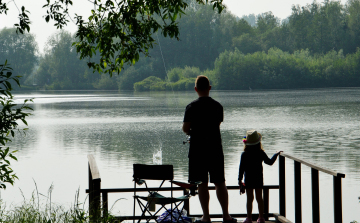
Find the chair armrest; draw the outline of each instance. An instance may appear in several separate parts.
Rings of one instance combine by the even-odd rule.
[[[181,187],[187,189],[185,190],[190,190],[190,194],[193,196],[197,195],[196,194],[196,192],[198,185],[202,183],[201,181],[185,183],[186,182],[174,181],[172,180],[171,182]]]

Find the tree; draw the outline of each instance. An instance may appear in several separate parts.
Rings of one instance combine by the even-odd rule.
[[[272,13],[273,12],[265,12],[267,13],[263,13],[257,16],[257,22],[256,20],[257,29],[260,33],[264,33],[278,26],[279,24],[280,19],[275,17]]]
[[[346,8],[346,9],[348,13],[348,21],[349,31],[351,36],[352,41],[349,41],[351,46],[351,48],[350,46],[352,52],[355,52],[357,47],[360,47],[360,25],[359,27],[360,21],[360,0],[348,0],[348,2]]]
[[[93,0],[94,8],[91,12],[91,16],[85,20],[81,15],[75,15],[74,19],[78,27],[76,34],[78,41],[74,42],[81,59],[85,58],[90,59],[97,53],[101,56],[97,62],[89,61],[88,66],[100,73],[104,72],[110,74],[119,73],[125,64],[135,64],[139,59],[141,54],[148,56],[148,50],[153,47],[155,40],[152,35],[158,31],[164,36],[179,39],[179,30],[177,18],[182,16],[188,5],[187,1],[181,0],[140,1],[134,0]],[[72,0],[46,0],[46,4],[42,7],[47,8],[47,13],[44,17],[47,22],[53,20],[57,28],[63,28],[69,21],[69,8],[73,4]],[[19,14],[19,23],[15,25],[18,32],[23,33],[30,30],[30,21],[28,16],[28,12],[23,5]],[[212,4],[213,9],[217,9],[220,14],[225,7],[220,0],[193,0],[198,4],[207,4],[208,2]],[[6,3],[0,0],[0,13],[6,14],[9,10]],[[161,20],[157,22],[156,17],[157,15]]]
[[[12,69],[15,70],[15,75],[19,75],[23,77],[23,78],[19,80],[25,80],[32,71],[37,61],[36,53],[38,53],[37,44],[33,35],[31,34],[17,35],[14,28],[5,28],[0,31],[0,61],[4,61],[6,60],[11,61]]]
[[[241,52],[245,54],[252,53],[260,51],[262,51],[262,48],[260,40],[255,36],[248,33],[247,33],[235,38],[233,38],[233,46],[240,50]]]
[[[50,36],[50,37],[45,46],[44,55],[36,75],[40,85],[48,84],[47,88],[58,89],[91,89],[94,81],[86,73],[87,67],[86,62],[80,60],[75,48],[72,44],[76,39],[68,32],[64,31],[60,31]],[[97,72],[96,77],[97,77],[96,82],[100,77]]]
[[[174,0],[170,1],[164,0],[157,1],[153,0],[148,1],[126,0],[93,0],[94,8],[88,20],[84,20],[82,16],[76,14],[75,18],[78,29],[76,36],[78,40],[75,44],[77,50],[80,54],[80,58],[90,58],[99,51],[100,59],[96,62],[88,62],[88,66],[100,73],[109,73],[110,77],[114,73],[119,73],[125,64],[135,64],[139,59],[141,53],[147,56],[149,48],[152,48],[155,41],[152,34],[160,30],[162,35],[166,37],[179,38],[179,30],[177,22],[177,17],[184,14],[184,10],[188,7],[188,3],[183,0]],[[47,9],[46,21],[54,20],[57,27],[60,28],[67,24],[68,7],[72,5],[72,0],[65,0],[55,1],[51,4],[51,0],[47,0],[47,4],[44,5]],[[223,10],[224,6],[221,0],[210,0],[214,9],[217,8],[219,13]],[[209,0],[195,0],[199,4],[205,4]],[[155,16],[157,16],[162,19],[157,22]]]

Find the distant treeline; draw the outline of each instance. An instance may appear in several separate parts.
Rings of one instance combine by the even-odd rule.
[[[237,49],[233,51],[225,51],[215,60],[215,69],[202,72],[197,68],[184,67],[184,69],[176,68],[169,71],[169,78],[165,80],[153,76],[149,77],[142,81],[135,83],[134,87],[136,91],[157,90],[190,90],[194,88],[195,77],[202,74],[209,77],[214,88],[224,90],[270,89],[312,88],[321,87],[360,87],[360,49],[355,53],[344,56],[341,49],[339,52],[331,51],[324,55],[320,56],[316,55],[312,56],[309,50],[304,50],[296,51],[292,54],[283,51],[277,48],[270,48],[267,53],[263,52],[258,52],[251,54],[245,54]]]
[[[200,74],[208,75],[215,89],[259,89],[360,86],[360,0],[349,0],[346,4],[336,1],[326,0],[322,3],[314,2],[305,6],[293,6],[291,15],[282,21],[269,12],[258,15],[250,15],[239,18],[226,11],[220,14],[212,10],[212,6],[206,5],[202,6],[191,4],[185,15],[179,19],[180,41],[155,34],[154,39],[158,42],[150,52],[150,57],[142,57],[135,66],[127,67],[117,76],[100,75],[88,69],[85,61],[79,61],[76,51],[72,44],[75,40],[71,34],[64,32],[55,33],[48,41],[42,57],[36,57],[37,50],[35,40],[31,35],[17,36],[12,28],[0,30],[0,61],[7,59],[13,65],[14,71],[23,76],[23,84],[31,86],[35,84],[39,87],[49,89],[111,89],[143,91],[148,90],[186,90],[194,88],[194,77]]]

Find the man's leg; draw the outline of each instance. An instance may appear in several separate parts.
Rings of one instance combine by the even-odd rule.
[[[210,222],[211,220],[209,214],[209,205],[210,197],[208,187],[208,182],[202,182],[198,187],[198,194],[201,206],[203,211],[203,215],[202,220],[204,222]]]
[[[225,181],[221,183],[214,183],[215,185],[217,197],[221,206],[223,214],[223,219],[224,221],[228,221],[232,220],[232,218],[229,213],[228,208],[229,204],[228,197],[228,191],[226,186]]]

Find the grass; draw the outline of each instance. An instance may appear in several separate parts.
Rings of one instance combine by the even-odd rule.
[[[51,196],[53,185],[48,189],[48,196],[39,193],[36,188],[36,192],[33,192],[30,200],[26,200],[24,196],[24,201],[20,205],[8,207],[0,199],[0,222],[13,223],[81,223],[90,222],[90,217],[88,212],[85,208],[85,202],[81,203],[79,201],[79,189],[76,193],[75,197],[74,204],[69,207],[66,207],[52,203]],[[92,221],[93,222],[103,223],[108,222],[116,222],[116,220],[113,216],[109,215]]]

